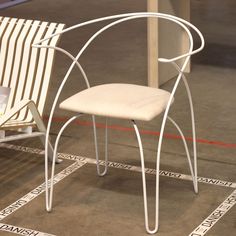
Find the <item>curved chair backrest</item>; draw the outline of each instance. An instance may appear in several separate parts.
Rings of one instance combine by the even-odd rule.
[[[11,88],[7,109],[8,110],[24,99],[29,99],[34,101],[40,114],[42,115],[44,107],[51,74],[55,50],[45,48],[41,49],[32,48],[31,45],[40,40],[53,34],[57,34],[57,36],[44,41],[42,45],[53,47],[55,47],[58,41],[60,34],[59,34],[63,29],[65,25],[61,24],[21,19],[5,17],[0,17],[0,85],[2,86]],[[26,109],[22,109],[16,118],[20,120],[31,120],[31,115]]]
[[[139,18],[147,18],[151,17],[164,19],[175,23],[181,27],[186,32],[189,37],[189,51],[182,55],[178,55],[173,58],[159,58],[158,61],[165,63],[172,63],[179,72],[179,74],[172,90],[169,102],[167,106],[168,108],[165,113],[165,117],[166,116],[179,82],[182,77],[185,68],[189,60],[190,56],[197,53],[203,49],[204,45],[204,39],[201,33],[194,25],[183,19],[178,17],[166,14],[161,13],[149,12],[139,12],[135,13],[129,13],[104,17],[80,23],[65,29],[58,33],[53,34],[39,41],[33,45],[33,47],[40,48],[49,48],[54,49],[60,51],[72,59],[73,61],[64,78],[59,88],[53,104],[49,118],[48,126],[47,131],[47,136],[48,136],[53,115],[58,99],[63,88],[71,72],[75,65],[79,68],[83,76],[88,87],[90,87],[88,80],[84,71],[78,61],[81,56],[85,50],[98,35],[115,25],[116,25],[125,21],[131,20]],[[67,32],[87,25],[107,20],[116,20],[103,27],[91,36],[89,39],[80,50],[78,54],[75,57],[65,50],[61,48],[43,45],[44,42],[54,37]],[[200,47],[196,49],[193,49],[193,37],[190,31],[190,29],[196,32],[199,37],[200,37],[201,43]],[[185,60],[180,68],[175,62],[181,59]]]
[[[40,48],[49,48],[61,51],[72,59],[73,61],[64,79],[68,80],[67,79],[74,66],[76,65],[82,69],[80,64],[77,63],[80,57],[88,46],[89,46],[94,39],[103,32],[111,27],[120,23],[126,21],[139,18],[149,18],[149,17],[165,19],[166,20],[171,21],[177,24],[185,30],[189,37],[189,51],[183,54],[184,55],[179,55],[173,58],[168,59],[166,58],[159,58],[158,61],[165,63],[171,63],[181,59],[186,58],[180,70],[183,71],[187,64],[190,56],[197,53],[203,49],[205,43],[203,37],[201,33],[194,25],[183,19],[178,17],[166,14],[161,13],[147,12],[138,12],[136,13],[129,13],[104,17],[92,20],[77,24],[73,26],[67,28],[60,32],[51,35],[39,41],[33,45],[33,47]],[[99,22],[114,19],[119,19],[112,22],[103,27],[91,36],[87,42],[84,45],[79,52],[76,57],[75,57],[65,50],[61,48],[55,47],[46,46],[41,43],[56,36],[90,24],[93,24]],[[193,38],[192,34],[189,29],[190,28],[193,29],[197,33],[200,38],[201,42],[201,46],[193,51]],[[85,82],[88,84],[88,81]],[[84,79],[87,80],[87,78]]]

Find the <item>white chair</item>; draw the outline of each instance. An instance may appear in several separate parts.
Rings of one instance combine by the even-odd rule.
[[[55,50],[51,49],[40,49],[32,48],[32,44],[43,38],[62,31],[65,25],[63,24],[51,23],[34,20],[29,20],[5,17],[0,17],[0,86],[11,88],[8,102],[5,113],[4,115],[0,117],[0,143],[4,142],[33,137],[41,137],[42,142],[45,143],[45,135],[46,129],[41,118],[43,113],[44,108],[51,75],[53,62],[54,58]],[[55,47],[57,45],[60,35],[58,35],[52,39],[44,41],[44,45]],[[6,135],[6,131],[11,130],[18,131],[12,135]],[[38,131],[33,132],[33,127],[37,126]],[[49,144],[51,154],[54,154],[51,145]]]
[[[90,114],[93,118],[93,123],[97,168],[97,172],[99,176],[104,176],[107,172],[107,125],[106,128],[105,168],[103,172],[100,170],[97,143],[95,115],[108,117],[127,119],[131,120],[133,126],[136,134],[139,146],[141,160],[144,204],[145,223],[146,231],[151,234],[158,232],[159,218],[159,174],[156,174],[156,197],[155,220],[155,228],[151,230],[149,226],[146,188],[145,167],[142,143],[138,128],[134,120],[148,121],[164,112],[160,133],[157,151],[156,168],[156,173],[159,173],[160,157],[163,135],[167,119],[176,127],[181,136],[186,152],[194,187],[194,191],[198,193],[197,170],[197,161],[196,144],[195,127],[193,107],[191,95],[187,81],[184,75],[184,70],[189,60],[190,56],[197,53],[203,49],[204,45],[204,39],[200,31],[192,24],[180,18],[166,14],[141,12],[142,13],[130,13],[105,17],[92,20],[72,26],[57,34],[54,34],[38,42],[35,47],[53,48],[64,53],[73,60],[73,61],[63,80],[59,89],[50,114],[46,138],[48,137],[55,108],[59,97],[66,82],[74,66],[78,66],[83,76],[88,88],[68,98],[60,104],[60,108],[71,111],[75,111],[76,115],[69,119],[62,127],[57,137],[54,148],[54,161],[56,157],[58,145],[60,138],[65,128],[73,121],[83,114]],[[172,64],[178,72],[177,78],[171,93],[160,89],[128,84],[106,84],[93,87],[90,87],[88,80],[84,71],[78,61],[85,50],[96,37],[106,30],[122,22],[139,18],[146,18],[153,17],[164,19],[175,23],[185,31],[189,37],[189,51],[184,54],[169,59],[165,58],[158,58],[159,62]],[[61,48],[41,45],[43,42],[58,35],[84,26],[107,20],[115,20],[106,25],[99,30],[87,41],[79,52],[75,57]],[[174,120],[168,116],[169,110],[172,103],[177,88],[181,80],[183,81],[187,91],[190,107],[190,111],[192,122],[193,148],[193,167],[186,141],[184,136],[181,130]],[[47,146],[46,147],[45,158],[46,198],[46,207],[47,211],[51,211],[52,207],[53,189],[53,182],[55,166],[55,160],[52,164],[52,171],[49,189],[48,175]],[[194,50],[193,47],[193,38],[190,29],[196,32],[201,41],[201,46]],[[175,61],[183,61],[183,65],[179,67]]]

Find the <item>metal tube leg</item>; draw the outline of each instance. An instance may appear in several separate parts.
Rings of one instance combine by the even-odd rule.
[[[179,132],[183,142],[185,149],[187,157],[187,158],[189,165],[192,178],[194,189],[195,191],[196,187],[196,183],[197,185],[195,175],[193,169],[191,160],[188,147],[185,137],[182,131],[175,121],[173,119],[168,116],[168,120],[171,121],[171,122],[176,128]]]
[[[156,170],[156,198],[155,217],[155,226],[153,230],[150,230],[149,223],[148,211],[147,200],[146,184],[145,167],[144,157],[142,143],[139,131],[137,126],[135,122],[133,121],[132,121],[135,131],[138,142],[140,154],[141,161],[142,175],[143,194],[144,208],[145,221],[145,225],[146,231],[150,234],[154,234],[158,231],[159,223],[159,167]],[[159,162],[158,164],[157,162],[157,166],[159,166]]]
[[[40,114],[39,114],[34,102],[29,102],[28,105],[27,105],[31,112],[38,129],[41,132],[45,135],[40,137],[41,141],[43,144],[45,148],[45,155],[49,155],[49,156],[52,161],[53,157],[53,148],[50,142],[49,135],[49,133],[47,136],[47,131],[43,122],[41,118]],[[60,163],[61,161],[62,160],[58,160],[56,156],[56,163]]]
[[[195,122],[195,118],[193,104],[191,93],[186,77],[183,74],[183,81],[186,88],[187,93],[189,101],[191,117],[192,130],[193,144],[193,148],[194,166],[194,185],[194,189],[195,193],[198,193],[198,189],[197,170],[197,155],[196,138],[196,133]]]
[[[68,120],[63,126],[60,130],[57,136],[55,143],[53,154],[52,164],[51,177],[50,182],[48,179],[48,158],[45,161],[45,173],[46,193],[46,209],[49,213],[52,209],[53,191],[54,182],[55,166],[57,155],[58,143],[59,145],[60,138],[63,132],[67,126],[81,115],[81,114],[78,115],[73,117]],[[50,188],[49,186],[50,183]],[[46,156],[48,157],[48,155]]]
[[[53,159],[53,151],[54,153],[52,145],[50,141],[48,141],[48,155],[51,162]],[[46,144],[45,140],[45,136],[44,136],[40,137],[40,138],[44,146],[46,145],[45,142]],[[56,163],[58,164],[62,162],[62,160],[57,158],[56,156]]]
[[[108,166],[108,134],[107,121],[107,117],[106,119],[105,136],[105,168],[103,172],[101,173],[99,162],[100,162],[99,159],[98,148],[97,139],[96,124],[95,117],[93,114],[92,118],[93,126],[94,135],[95,149],[96,161],[97,173],[99,176],[103,176],[107,174]]]
[[[191,93],[186,77],[182,71],[183,67],[182,66],[182,70],[175,62],[171,62],[178,71],[180,76],[181,76],[185,86],[189,102],[190,108],[191,118],[192,130],[193,144],[193,148],[194,166],[194,189],[195,193],[198,193],[198,188],[197,171],[197,156],[196,139],[196,134],[195,123],[195,119],[193,105],[192,97]]]

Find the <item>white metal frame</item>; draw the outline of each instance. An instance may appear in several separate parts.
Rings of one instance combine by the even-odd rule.
[[[82,74],[88,88],[90,87],[87,77],[82,67],[78,61],[85,50],[96,37],[109,28],[122,22],[139,18],[145,18],[152,17],[164,19],[175,23],[181,27],[186,32],[189,37],[189,51],[182,55],[177,56],[173,58],[159,58],[158,61],[164,63],[171,63],[177,70],[179,74],[178,75],[170,96],[167,106],[164,112],[157,149],[156,170],[156,197],[155,220],[155,224],[154,229],[150,229],[149,225],[145,173],[145,164],[142,143],[138,127],[133,119],[132,122],[137,138],[139,146],[141,162],[142,172],[144,206],[145,222],[146,231],[150,234],[154,234],[158,231],[159,223],[159,175],[160,157],[163,138],[166,121],[169,120],[177,129],[181,136],[186,152],[191,174],[192,175],[194,190],[197,194],[198,190],[197,173],[197,160],[196,141],[195,124],[193,106],[190,89],[189,88],[188,83],[184,75],[184,70],[187,65],[191,55],[198,53],[204,48],[204,39],[200,31],[193,25],[187,21],[178,17],[166,14],[150,12],[139,12],[137,13],[130,13],[104,17],[77,24],[62,31],[56,34],[54,34],[44,39],[33,45],[35,47],[41,47],[54,49],[60,51],[73,60],[73,61],[64,78],[60,86],[51,109],[46,135],[46,143],[47,143],[51,126],[53,115],[60,95],[65,84],[68,79],[71,72],[75,65],[78,67]],[[75,57],[62,48],[42,45],[43,42],[57,35],[91,24],[107,20],[114,20],[112,19],[117,19],[103,27],[91,36]],[[187,93],[190,106],[190,111],[192,124],[193,146],[193,168],[188,147],[184,135],[180,128],[174,120],[168,116],[169,110],[177,88],[181,80],[183,80]],[[69,119],[62,127],[57,137],[54,148],[50,186],[48,180],[48,148],[46,144],[45,149],[45,170],[46,192],[46,207],[47,211],[52,211],[53,187],[53,182],[55,167],[55,162],[57,154],[58,143],[63,132],[68,125],[83,114],[79,114]],[[102,173],[100,169],[97,145],[96,124],[94,115],[93,117],[93,124],[95,144],[95,148],[98,176],[104,176],[107,172],[107,121],[106,124],[106,140],[105,144],[106,148],[105,155],[105,169]],[[193,47],[193,38],[189,28],[196,32],[201,41],[201,46],[194,50]],[[179,67],[176,62],[181,59],[184,59],[183,65]]]
[[[11,88],[8,102],[5,113],[4,115],[0,117],[0,143],[10,141],[27,138],[35,137],[39,136],[45,145],[45,139],[46,129],[42,120],[42,116],[46,100],[53,65],[55,50],[42,48],[42,49],[31,48],[32,44],[43,38],[62,31],[65,25],[55,23],[43,22],[36,20],[29,20],[5,17],[0,17],[0,86],[9,87]],[[61,35],[57,35],[51,39],[44,41],[43,45],[56,46]],[[47,140],[50,156],[52,159],[53,150],[49,140]],[[6,131],[9,130],[20,131],[15,134],[6,136]],[[39,130],[33,133],[33,128],[35,125]]]

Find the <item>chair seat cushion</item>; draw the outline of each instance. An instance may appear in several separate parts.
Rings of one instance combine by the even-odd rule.
[[[130,84],[106,84],[102,85],[96,86],[82,91],[70,97],[64,101],[60,104],[60,108],[71,111],[88,114],[110,117],[127,119],[136,120],[141,120],[148,121],[152,119],[162,112],[166,108],[168,101],[170,97],[170,93],[164,90],[150,87]]]

